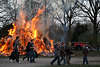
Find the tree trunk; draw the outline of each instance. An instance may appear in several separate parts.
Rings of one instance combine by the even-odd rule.
[[[68,35],[68,42],[70,42],[72,37],[71,34],[72,34],[71,31],[71,23],[69,23]]]
[[[98,44],[97,37],[98,33],[97,30],[97,25],[95,21],[93,24],[93,34],[94,44],[97,45]]]
[[[68,39],[68,27],[66,27],[66,24],[64,24],[62,25],[64,30],[64,34],[62,40],[63,38],[64,43],[67,43]]]

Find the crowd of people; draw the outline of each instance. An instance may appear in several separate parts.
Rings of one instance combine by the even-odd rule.
[[[61,64],[63,60],[63,64],[70,64],[71,57],[71,53],[72,55],[73,53],[70,46],[71,44],[71,43],[70,41],[67,45],[63,42],[58,42],[54,44],[54,57],[52,61],[50,63],[52,66],[57,60],[57,64],[60,65],[61,65]],[[25,49],[26,53],[27,54],[23,57],[23,61],[26,57],[28,62],[29,61],[31,63],[35,63],[35,58],[39,57],[38,56],[37,52],[34,50],[34,44],[32,39],[30,42],[29,41],[26,47],[26,51]],[[19,44],[20,44],[19,41],[19,37],[16,37],[16,38],[13,44],[13,51],[9,57],[10,62],[11,61],[14,60],[16,60],[17,63],[20,63],[19,58],[19,50],[18,52]],[[83,64],[88,64],[88,58],[87,60],[88,51],[86,47],[84,47],[83,52]]]
[[[27,54],[23,57],[23,61],[26,57],[28,62],[29,61],[31,63],[35,63],[35,59],[38,55],[36,51],[34,49],[34,44],[32,39],[30,42],[29,41],[26,47],[26,51],[25,49],[26,53]],[[19,37],[16,37],[16,38],[13,44],[13,50],[10,56],[9,57],[10,62],[13,62],[11,61],[16,60],[17,63],[20,63],[19,58],[19,50],[18,52],[19,44],[20,44],[19,41]]]
[[[54,52],[54,58],[51,62],[51,65],[53,65],[56,60],[57,62],[58,63],[56,64],[61,65],[62,60],[64,65],[65,64],[67,64],[65,63],[70,64],[71,54],[73,53],[70,48],[70,47],[67,46],[63,43],[65,42],[57,42],[54,46],[55,51]]]
[[[57,64],[60,65],[61,65],[61,64],[63,60],[63,64],[72,64],[70,63],[71,57],[71,55],[75,53],[72,52],[71,46],[71,42],[67,43],[67,45],[63,43],[65,42],[56,42],[58,43],[54,44],[54,50],[55,48],[54,54],[54,58],[51,62],[50,64],[53,65],[57,60]],[[83,64],[88,64],[88,57],[87,59],[88,53],[88,47],[86,46],[84,46],[83,49],[82,53],[83,51]]]

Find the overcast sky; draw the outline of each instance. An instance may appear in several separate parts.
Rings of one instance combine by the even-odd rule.
[[[24,2],[24,0],[17,0],[18,4],[20,4]]]

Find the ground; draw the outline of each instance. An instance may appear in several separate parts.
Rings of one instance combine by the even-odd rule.
[[[44,66],[48,67],[46,66],[51,66],[50,63],[50,61],[54,58],[50,58],[46,57],[47,58],[43,57],[38,58],[36,59],[36,63],[30,63],[25,60],[23,62],[21,58],[20,57],[21,64],[19,64],[15,62],[11,63],[9,62],[8,58],[0,58],[0,67],[46,67]],[[99,65],[100,63],[100,57],[88,57],[89,63],[91,65]],[[82,64],[82,57],[72,57],[71,62],[71,64]],[[53,64],[56,65],[56,64],[57,63]]]

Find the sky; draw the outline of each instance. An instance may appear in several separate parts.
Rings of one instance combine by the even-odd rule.
[[[17,0],[17,2],[19,5],[23,4],[25,0]],[[36,1],[42,1],[40,0],[33,0]],[[68,0],[69,3],[71,0]],[[57,0],[60,1],[62,0]],[[52,1],[54,0],[50,0]],[[12,1],[13,1],[14,0],[12,0]],[[74,0],[72,0],[72,1],[73,1]],[[67,6],[68,6],[68,5],[67,4]],[[1,25],[1,24],[0,23],[0,25]]]
[[[25,0],[17,0],[18,4],[20,4],[24,3]],[[33,0],[36,1],[41,2],[41,0]]]
[[[22,4],[24,1],[25,0],[17,0],[18,4]]]

